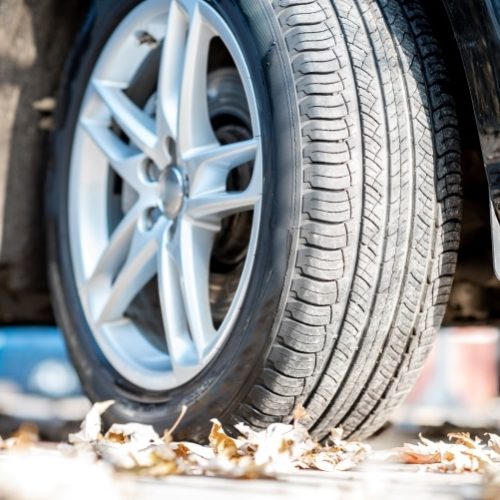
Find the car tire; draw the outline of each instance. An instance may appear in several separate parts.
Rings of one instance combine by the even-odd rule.
[[[95,337],[78,290],[71,244],[71,195],[69,185],[79,119],[90,79],[108,40],[142,2],[134,0],[103,2],[93,11],[70,57],[62,80],[52,162],[47,184],[49,270],[55,311],[84,388],[93,401],[111,399],[117,401],[107,414],[108,420],[135,420],[165,428],[175,419],[184,403],[189,409],[178,430],[179,438],[204,439],[212,416],[231,424],[243,420],[258,429],[277,421],[290,421],[295,407],[303,403],[310,417],[309,429],[321,439],[334,427],[342,426],[348,436],[365,437],[379,429],[412,386],[428,354],[445,311],[455,269],[460,233],[461,199],[460,152],[456,114],[443,59],[422,6],[414,0],[252,0],[206,2],[228,26],[244,56],[255,97],[263,159],[262,203],[257,243],[248,285],[230,332],[210,361],[193,377],[167,390],[142,387],[113,365]]]

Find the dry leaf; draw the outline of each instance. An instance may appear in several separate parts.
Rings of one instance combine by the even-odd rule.
[[[448,439],[454,441],[459,444],[466,446],[467,448],[474,449],[481,443],[480,439],[476,437],[475,440],[472,440],[469,433],[464,433],[459,432],[455,433],[448,433]]]
[[[217,455],[222,455],[229,459],[238,457],[238,446],[236,441],[225,433],[220,422],[216,419],[211,419],[212,425],[211,431],[209,437],[209,441],[213,451]]]
[[[127,424],[113,424],[103,437],[93,443],[94,448],[98,454],[108,462],[120,469],[130,469],[152,467],[163,461],[175,462],[176,456],[172,449],[168,448],[168,459],[166,453],[162,450],[164,458],[158,459],[159,452],[160,448],[166,448],[167,446],[155,431],[152,426],[135,423],[129,423]]]
[[[483,472],[489,467],[493,465],[492,456],[492,450],[487,449],[479,438],[471,439],[469,434],[465,433],[453,433],[448,435],[449,439],[455,441],[454,443],[445,443],[441,441],[437,443],[420,436],[420,443],[416,444],[411,444],[407,443],[401,448],[395,449],[393,457],[398,461],[410,464],[428,465],[428,470],[443,472],[452,472],[456,473],[471,472]]]
[[[306,422],[311,418],[302,404],[298,404],[295,408],[293,412],[293,421],[297,423]]]
[[[190,460],[201,461],[208,461],[214,459],[215,455],[213,449],[208,447],[193,443],[187,442],[182,442],[180,443],[173,443],[172,448],[177,454],[181,458],[190,458]]]
[[[489,433],[491,434],[486,434],[489,436],[488,447],[495,453],[499,455],[500,455],[500,436],[493,434]]]
[[[19,430],[11,437],[4,440],[0,437],[0,450],[8,450],[28,448],[36,444],[39,440],[38,434],[38,430],[35,425],[26,424],[21,426]]]
[[[152,444],[162,444],[163,442],[152,426],[134,423],[130,423],[126,424],[113,424],[109,430],[105,434],[104,439],[112,442],[121,443],[135,443],[138,447],[142,447],[144,448]]]
[[[181,409],[181,411],[177,419],[171,427],[170,429],[164,431],[164,433],[163,438],[164,442],[169,443],[172,441],[172,437],[174,432],[184,417],[187,411],[187,406],[183,405]]]
[[[101,429],[102,425],[101,416],[108,408],[114,404],[114,401],[107,401],[94,404],[82,423],[80,428],[81,430],[77,433],[70,434],[68,439],[71,444],[88,444],[97,441],[97,440],[101,434]]]
[[[342,443],[343,433],[343,429],[340,427],[333,429],[330,432],[330,439],[333,443],[334,444],[338,444]]]
[[[430,464],[439,463],[441,460],[441,451],[438,445],[434,443],[429,443],[424,442],[417,444],[406,443],[400,448],[396,448],[394,451],[394,455],[395,461],[401,461],[408,464]],[[422,440],[422,436],[418,436]]]

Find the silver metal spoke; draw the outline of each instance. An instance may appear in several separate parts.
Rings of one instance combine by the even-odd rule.
[[[189,18],[193,17],[194,13],[200,2],[198,0],[192,1],[194,0],[172,0],[172,2],[178,4],[178,5],[185,13],[187,17],[188,18]]]
[[[257,138],[251,139],[230,144],[205,147],[192,150],[184,159],[191,183],[190,188],[192,193],[195,194],[201,190],[222,190],[226,185],[227,177],[230,171],[234,168],[255,160],[259,141]]]
[[[251,182],[249,186],[246,190],[239,192],[229,192],[225,191],[205,194],[201,194],[189,200],[186,212],[189,216],[196,220],[209,220],[214,219],[218,220],[231,215],[242,212],[252,210],[260,199],[262,195],[261,191],[257,184]]]
[[[111,82],[97,80],[93,80],[93,85],[100,97],[103,101],[120,127],[134,144],[147,155],[161,165],[163,160],[156,150],[157,142],[157,138],[154,120],[145,113],[139,108],[127,97],[119,86],[115,85]]]
[[[197,167],[201,167],[205,165],[215,166],[218,168],[224,169],[228,172],[235,167],[246,163],[255,159],[256,154],[259,142],[260,141],[256,138],[246,140],[224,145],[219,145],[199,148],[191,151],[184,159],[188,165],[192,165]]]
[[[178,118],[177,145],[178,155],[182,157],[189,151],[200,146],[217,145],[218,141],[215,136],[209,118],[207,98],[207,75],[208,53],[211,40],[215,34],[207,22],[203,12],[208,8],[204,2],[191,2],[183,1],[183,6],[195,4],[194,8],[190,9],[189,28],[184,57],[184,63],[182,76],[180,97],[178,105]]]
[[[139,176],[139,171],[141,163],[146,157],[142,152],[138,153],[135,149],[124,143],[110,130],[108,126],[86,119],[82,119],[81,124],[93,140],[96,145],[105,155],[114,171],[133,188],[138,192],[142,190],[144,183]]]
[[[188,21],[186,14],[177,1],[173,0],[170,4],[160,64],[157,103],[157,127],[160,137],[170,137],[177,140],[178,114],[178,107],[180,98],[186,41],[188,26]]]
[[[178,245],[174,251],[179,263],[182,293],[184,300],[184,305],[192,338],[196,347],[199,359],[203,359],[206,350],[215,339],[216,333],[213,323],[209,297],[209,278],[210,260],[215,234],[213,228],[209,228],[184,219],[180,224]]]
[[[142,208],[139,203],[136,203],[123,218],[114,231],[96,266],[94,271],[89,281],[94,281],[102,276],[113,279],[126,258],[128,254],[133,236],[138,229],[138,222],[142,212]]]
[[[199,363],[197,357],[193,357],[193,345],[189,333],[189,328],[186,318],[180,283],[178,267],[172,255],[168,249],[168,239],[166,232],[158,253],[158,284],[163,323],[171,363],[173,371],[178,375],[182,374],[186,366]]]
[[[146,232],[138,228],[134,233],[126,261],[117,276],[109,292],[108,298],[105,303],[99,316],[98,323],[104,323],[120,319],[134,298],[155,275],[157,271],[157,262],[156,255],[158,250],[160,239],[165,227],[164,221],[159,221],[151,231]]]

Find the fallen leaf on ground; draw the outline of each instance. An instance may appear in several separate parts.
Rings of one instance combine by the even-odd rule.
[[[107,401],[94,404],[87,414],[80,427],[80,431],[77,433],[69,434],[69,443],[74,444],[89,444],[98,440],[99,436],[101,435],[102,425],[101,415],[114,404],[114,401]]]
[[[329,438],[323,443],[318,443],[310,434],[306,425],[310,419],[305,409],[299,406],[294,413],[294,420],[291,424],[275,423],[262,430],[256,430],[242,423],[235,426],[237,436],[227,432],[219,421],[214,418],[206,446],[185,441],[175,442],[172,435],[187,411],[184,406],[174,425],[160,436],[152,426],[136,423],[114,424],[103,434],[101,416],[114,402],[108,401],[94,405],[83,421],[79,432],[69,435],[69,444],[60,445],[60,457],[96,463],[111,470],[153,477],[163,477],[171,475],[202,475],[249,479],[258,478],[274,478],[295,470],[341,471],[351,469],[367,458],[371,448],[362,442],[344,440],[342,429],[332,429]],[[432,471],[457,473],[472,472],[483,473],[487,498],[497,498],[500,490],[500,436],[490,433],[486,442],[477,437],[473,439],[466,433],[453,433],[448,435],[448,442],[436,442],[419,435],[419,443],[407,443],[402,447],[393,450],[391,458],[398,462],[421,465]],[[36,446],[38,439],[36,429],[24,425],[13,437],[3,440],[0,436],[0,451],[10,453]]]
[[[500,436],[490,433],[486,435],[489,435],[488,447],[500,457]]]
[[[223,456],[228,459],[235,459],[239,458],[238,446],[237,441],[226,434],[222,426],[218,420],[214,419],[213,418],[211,431],[209,435],[209,442],[214,453]]]
[[[4,450],[21,449],[28,448],[33,446],[39,441],[38,432],[37,428],[32,425],[26,424],[21,426],[17,432],[10,438],[3,440],[0,435],[0,450]]]
[[[94,405],[82,423],[80,431],[69,436],[70,447],[64,451],[91,451],[118,470],[132,471],[141,475],[164,476],[175,474],[200,475],[214,475],[243,478],[272,477],[298,469],[313,469],[326,471],[350,469],[365,459],[370,450],[366,444],[342,440],[342,430],[334,429],[328,441],[324,446],[312,438],[304,424],[309,418],[304,408],[298,407],[294,414],[296,420],[291,424],[276,423],[261,431],[255,431],[243,423],[234,427],[241,434],[235,438],[229,435],[218,420],[214,419],[208,439],[208,446],[187,442],[175,442],[171,436],[187,409],[182,409],[181,414],[171,429],[166,431],[162,439],[151,426],[135,423],[112,425],[106,433],[102,434],[101,416],[114,402],[110,401]]]
[[[295,407],[293,414],[293,418],[294,422],[299,423],[304,423],[310,420],[310,416],[307,411],[303,406],[304,405],[300,404]]]
[[[487,445],[478,437],[472,439],[468,433],[452,433],[448,435],[449,442],[434,442],[419,435],[420,442],[416,444],[405,443],[403,447],[394,449],[391,455],[392,460],[409,464],[426,465],[428,470],[442,472],[452,472],[456,473],[471,472],[483,472],[496,468],[495,460],[499,457],[494,447],[496,443],[500,443],[500,437],[491,434]]]

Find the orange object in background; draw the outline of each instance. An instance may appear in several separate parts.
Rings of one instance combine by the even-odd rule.
[[[469,419],[474,424],[486,425],[500,421],[500,411],[495,411],[496,415],[490,411],[493,407],[498,408],[497,400],[499,393],[498,343],[500,338],[498,329],[489,327],[468,328],[445,328],[440,331],[435,345],[418,381],[402,408],[396,412],[395,420],[402,423],[415,423],[427,425],[437,425],[445,421],[467,425]]]
[[[453,347],[450,354],[450,371],[447,375],[448,385],[453,393],[466,405],[472,405],[483,404],[498,396],[498,349],[497,349],[499,334],[497,329],[491,328],[478,329],[474,328],[462,328],[449,331]]]

